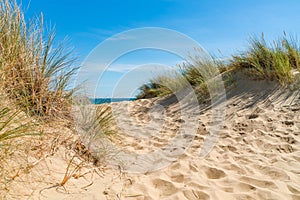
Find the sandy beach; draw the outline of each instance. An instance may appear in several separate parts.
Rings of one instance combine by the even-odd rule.
[[[178,154],[169,154],[168,162],[161,160],[164,165],[156,164],[152,171],[132,173],[134,170],[127,172],[121,161],[124,157],[120,154],[111,157],[110,164],[96,166],[83,160],[73,160],[69,172],[71,176],[64,186],[58,185],[64,177],[74,150],[68,149],[62,143],[50,154],[37,162],[35,157],[30,163],[35,163],[28,174],[23,174],[15,178],[6,197],[8,199],[17,199],[22,196],[31,199],[166,199],[214,199],[300,199],[300,144],[300,98],[299,91],[289,91],[273,82],[255,81],[241,77],[227,94],[227,100],[218,106],[226,106],[225,122],[219,133],[218,138],[213,148],[207,156],[200,158],[199,154],[208,136],[208,127],[215,122],[211,117],[211,109],[207,109],[203,104],[200,110],[191,110],[190,116],[199,116],[199,126],[190,146]],[[169,102],[163,106],[157,107],[158,103],[162,104],[161,98],[114,103],[113,107],[121,113],[129,113],[130,119],[121,115],[118,118],[118,134],[111,137],[112,144],[125,152],[131,152],[142,155],[152,155],[153,150],[162,149],[169,144],[186,121],[181,119],[179,103]],[[71,135],[66,141],[72,145],[76,144],[76,138]],[[143,138],[143,133],[151,137]],[[135,133],[131,135],[123,131]],[[79,166],[78,170],[73,166]]]
[[[300,29],[296,19],[300,18],[299,1],[196,1],[155,0],[149,1],[80,1],[73,3],[62,1],[0,0],[0,200],[205,200],[300,200],[300,44],[298,37]]]

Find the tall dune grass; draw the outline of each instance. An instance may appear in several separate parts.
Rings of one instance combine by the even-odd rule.
[[[54,33],[52,30],[47,36],[44,32],[42,18],[33,20],[28,25],[25,21],[24,16],[20,9],[16,3],[12,3],[7,0],[2,0],[0,3],[0,75],[2,80],[1,89],[5,91],[11,99],[17,103],[19,107],[31,115],[45,117],[52,117],[57,116],[62,117],[67,114],[70,102],[69,100],[73,92],[68,88],[68,84],[76,69],[72,66],[75,60],[71,55],[71,51],[65,48],[63,43],[54,48]]]
[[[9,107],[0,107],[0,140],[8,139],[29,134],[32,134],[31,127],[35,127],[35,123],[23,123],[18,126],[16,119],[20,112],[39,120],[50,120],[60,118],[66,118],[75,126],[71,113],[72,98],[77,88],[71,88],[69,84],[78,67],[73,67],[76,60],[71,50],[66,48],[65,42],[54,46],[54,41],[55,35],[54,31],[49,31],[48,35],[43,28],[43,18],[35,19],[27,23],[21,10],[15,1],[11,2],[8,0],[0,0],[0,91],[7,99],[0,99],[0,103],[7,101],[12,103],[13,105]],[[107,135],[114,133],[110,129],[112,121],[111,111],[108,109],[97,108],[95,117],[89,121],[88,125],[93,126],[92,130],[98,130],[101,128],[103,133]],[[11,123],[16,124],[15,128],[11,129]],[[15,113],[9,108],[12,107]]]
[[[101,136],[101,137],[105,135],[111,135],[115,133],[115,131],[111,129],[114,122],[113,114],[110,106],[105,104],[103,105],[98,105],[96,106],[91,104],[89,99],[84,96],[80,95],[82,96],[74,96],[73,99],[73,107],[74,119],[76,122],[77,127],[78,131],[83,137],[87,137],[90,138],[95,136],[96,135]]]
[[[149,83],[145,84],[141,87],[140,88],[140,92],[137,96],[137,98],[145,98],[160,97],[169,95],[180,91],[187,87],[187,81],[177,72],[166,72],[166,73],[159,75],[156,77],[150,80]]]
[[[196,49],[195,55],[189,57],[189,62],[179,65],[181,77],[184,77],[194,89],[200,101],[205,101],[214,94],[210,94],[207,85],[207,81],[213,78],[214,74],[218,74],[217,70],[218,70],[223,79],[225,87],[229,87],[234,82],[232,74],[234,71],[243,69],[251,76],[255,79],[273,80],[278,81],[281,85],[285,86],[289,85],[293,88],[299,88],[300,78],[300,44],[296,37],[290,36],[288,38],[286,34],[270,44],[266,42],[263,33],[261,37],[252,37],[250,40],[250,46],[246,51],[238,55],[234,55],[229,63],[224,63],[216,59],[208,60],[201,58],[199,53]],[[149,98],[169,95],[172,91],[165,86],[171,82],[176,86],[183,82],[178,78],[168,74],[166,75],[161,75],[151,80],[146,84],[140,87],[140,92],[137,96],[137,98]],[[182,87],[177,88],[182,89]]]
[[[40,135],[41,132],[40,132],[34,129],[39,125],[35,123],[33,119],[23,114],[20,110],[16,110],[10,106],[6,106],[0,105],[0,148],[1,146],[3,141],[23,136],[30,135]]]
[[[299,43],[296,38],[292,36],[288,37],[284,33],[284,35],[269,45],[265,40],[263,33],[260,38],[258,37],[252,37],[250,40],[250,45],[248,49],[243,53],[232,57],[231,65],[237,68],[246,68],[250,74],[254,77],[259,79],[276,80],[283,85],[287,85],[291,84],[294,80],[295,76],[294,77],[295,72],[300,70],[300,50]]]
[[[140,87],[140,92],[137,96],[137,98],[146,98],[161,97],[176,93],[183,90],[187,87],[192,87],[200,102],[206,101],[214,94],[210,94],[209,90],[206,84],[210,80],[220,73],[224,73],[222,77],[224,78],[225,82],[229,84],[229,75],[225,75],[224,71],[227,71],[227,67],[220,61],[216,59],[212,59],[204,58],[199,50],[195,49],[195,52],[188,57],[186,62],[177,65],[178,69],[178,73],[172,73],[160,75],[152,79],[147,83]]]

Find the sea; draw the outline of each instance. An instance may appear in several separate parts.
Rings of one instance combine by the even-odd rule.
[[[137,99],[135,98],[90,98],[91,103],[96,104],[110,103],[113,102],[130,101],[133,101]]]

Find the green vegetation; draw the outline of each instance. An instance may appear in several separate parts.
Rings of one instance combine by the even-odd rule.
[[[189,57],[188,63],[179,64],[179,69],[180,73],[175,76],[170,74],[161,75],[151,80],[140,88],[140,92],[137,96],[137,98],[149,98],[166,96],[183,89],[188,86],[192,86],[200,102],[205,102],[213,95],[218,95],[216,94],[210,94],[207,86],[207,82],[212,83],[215,76],[221,75],[224,82],[225,88],[229,87],[234,81],[232,74],[233,73],[238,70],[243,70],[254,79],[262,79],[270,81],[277,81],[283,86],[299,87],[300,78],[300,48],[299,43],[294,36],[287,37],[285,33],[284,36],[275,41],[270,45],[267,44],[263,34],[261,38],[256,37],[250,38],[250,47],[244,52],[239,55],[234,55],[229,63],[223,63],[215,59],[204,59],[200,57],[201,53],[196,50],[195,55]]]
[[[33,123],[33,120],[21,114],[23,113],[19,111],[15,111],[10,108],[6,106],[0,106],[0,142],[3,141],[10,139],[27,135],[34,135],[39,134],[39,132],[35,130],[34,131],[34,127],[38,124]]]
[[[137,97],[138,98],[145,98],[160,97],[175,93],[185,88],[188,84],[186,80],[181,76],[177,73],[174,73],[170,72],[165,74],[157,76],[157,77],[149,81],[151,82],[147,84],[145,84],[140,88],[141,92]]]
[[[18,5],[7,0],[0,0],[0,119],[0,150],[4,150],[2,144],[14,144],[9,139],[17,138],[23,136],[41,134],[36,127],[44,121],[66,119],[72,126],[76,126],[71,117],[71,106],[75,89],[70,87],[69,83],[77,69],[74,65],[76,59],[72,55],[72,50],[66,48],[64,43],[54,45],[55,31],[44,31],[42,18],[33,20],[27,23]],[[216,59],[210,59],[202,58],[200,50],[195,50],[195,55],[191,55],[186,62],[178,66],[177,73],[169,73],[158,76],[140,88],[139,98],[147,98],[168,96],[184,90],[188,87],[193,88],[200,102],[205,102],[215,95],[210,92],[209,88],[219,87],[213,83],[217,77],[223,77],[225,88],[233,84],[232,71],[243,69],[255,79],[275,80],[284,86],[292,84],[300,88],[300,48],[297,40],[293,37],[288,38],[284,35],[269,46],[263,37],[250,39],[250,48],[239,55],[233,56],[231,62],[226,64]],[[115,133],[111,128],[114,122],[111,109],[106,106],[92,107],[83,107],[79,106],[78,115],[80,128],[83,132],[81,137],[88,137],[88,143],[97,138]],[[6,158],[7,153],[1,153],[1,161]],[[5,167],[0,166],[0,171],[4,173]]]
[[[71,116],[71,106],[75,90],[68,85],[70,81],[77,69],[74,65],[75,60],[71,50],[65,48],[65,44],[61,43],[54,47],[54,31],[49,31],[49,34],[45,34],[43,27],[43,19],[33,19],[29,24],[25,21],[24,16],[18,5],[7,0],[0,0],[0,74],[1,78],[0,85],[0,91],[7,99],[1,99],[1,104],[5,101],[10,102],[11,106],[15,112],[7,107],[0,108],[0,141],[7,139],[25,135],[33,133],[31,127],[36,125],[31,123],[20,124],[20,127],[8,129],[9,125],[16,122],[17,115],[20,113],[29,120],[22,121],[30,121],[29,119],[34,119],[38,122],[60,119],[65,119],[75,125]],[[92,123],[88,122],[89,126],[94,126],[93,130],[97,130],[101,127],[103,133],[108,135],[113,133],[109,128],[113,120],[110,109],[98,107]]]
[[[36,163],[29,163],[28,157],[36,157],[39,161],[43,155],[53,155],[57,149],[56,145],[66,145],[67,148],[72,146],[65,141],[71,139],[64,135],[69,131],[61,133],[60,128],[65,128],[72,132],[75,125],[74,118],[71,114],[74,94],[78,88],[71,88],[69,83],[77,69],[74,65],[76,60],[73,56],[72,50],[66,48],[65,43],[54,45],[54,31],[45,31],[43,28],[43,18],[35,19],[27,23],[22,12],[17,4],[8,0],[0,0],[0,111],[0,185],[1,191],[8,191],[10,183],[22,172],[27,173]],[[95,112],[94,105],[88,116],[94,112],[93,118],[87,120],[86,126],[79,140],[87,136],[92,136],[94,137],[112,134],[115,132],[111,128],[113,120],[110,108],[98,107]],[[22,138],[26,136],[40,135],[44,132],[43,137],[29,138],[31,137]],[[105,159],[106,152],[102,150],[102,155]],[[83,153],[87,153],[89,149]]]
[[[275,80],[279,82],[283,85],[289,85],[295,81],[295,74],[299,72],[300,66],[300,50],[298,42],[292,35],[288,39],[285,33],[284,36],[273,42],[272,44],[268,45],[265,40],[263,35],[259,38],[255,37],[251,38],[250,42],[250,46],[248,50],[240,55],[234,56],[232,60],[231,65],[237,68],[246,68],[254,78],[260,79]]]
[[[83,132],[82,136],[90,138],[87,140],[92,140],[92,138],[95,139],[95,137],[102,137],[105,135],[111,135],[115,133],[116,132],[112,129],[112,125],[114,122],[112,111],[110,106],[105,104],[95,106],[90,104],[90,100],[88,98],[80,96],[74,96],[73,102],[74,104],[73,110],[74,114],[74,119],[76,122],[77,128],[79,132]],[[103,133],[101,134],[98,133]]]
[[[146,98],[161,97],[171,95],[186,89],[187,87],[191,87],[201,102],[206,101],[214,94],[209,94],[209,89],[206,83],[210,80],[214,78],[221,73],[226,85],[231,84],[230,74],[225,72],[230,69],[222,62],[216,59],[211,59],[200,57],[202,51],[196,49],[194,55],[190,55],[185,63],[178,64],[178,73],[170,73],[158,76],[147,83],[140,87],[140,92],[137,96],[138,99],[142,98]]]
[[[45,36],[43,28],[43,23],[42,18],[33,20],[29,25],[25,22],[23,14],[16,3],[10,3],[8,0],[0,1],[0,75],[2,79],[0,87],[19,107],[31,116],[48,117],[52,117],[57,116],[62,117],[68,113],[68,107],[73,90],[67,90],[69,81],[77,68],[72,67],[74,59],[71,55],[71,51],[66,50],[63,43],[54,48],[53,44],[54,34],[51,30],[49,35]]]
[[[101,105],[96,108],[96,124],[99,128],[103,134],[108,135],[112,135],[116,133],[112,128],[112,124],[114,123],[114,120],[112,112],[111,107],[103,105]]]

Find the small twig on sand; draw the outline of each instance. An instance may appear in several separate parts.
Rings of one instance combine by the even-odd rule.
[[[82,163],[78,164],[70,173],[70,168],[73,161],[75,157],[74,155],[68,164],[65,174],[62,181],[61,182],[49,187],[43,189],[39,192],[42,196],[42,192],[45,190],[47,190],[53,188],[59,189],[57,188],[63,187],[66,192],[65,186],[64,188],[65,185],[70,179],[73,175],[80,167]],[[87,185],[86,187],[88,187]]]

